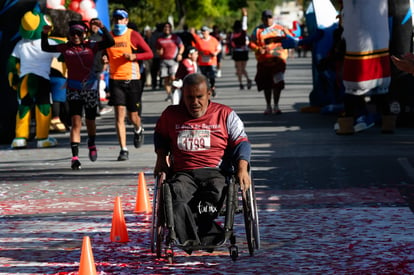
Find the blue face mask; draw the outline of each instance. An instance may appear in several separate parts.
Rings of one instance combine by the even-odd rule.
[[[116,35],[120,35],[124,34],[127,30],[127,26],[124,24],[114,24],[113,33]]]

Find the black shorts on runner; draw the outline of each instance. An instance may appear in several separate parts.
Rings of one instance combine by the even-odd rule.
[[[85,118],[89,120],[95,120],[97,112],[98,101],[99,99],[98,95],[98,91],[94,89],[90,90],[79,90],[68,88],[66,92],[66,96],[69,107],[70,116],[76,115],[83,116],[83,110],[85,110]]]
[[[233,51],[232,54],[232,59],[235,61],[247,61],[248,59],[248,53],[250,52],[246,51]]]
[[[139,80],[116,80],[110,79],[109,81],[110,99],[111,105],[116,106],[125,106],[129,112],[138,112],[138,106],[141,102],[142,90],[140,89],[141,81]]]

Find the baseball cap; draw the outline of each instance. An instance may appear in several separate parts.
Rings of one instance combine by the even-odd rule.
[[[269,10],[264,10],[262,13],[262,18],[274,17],[273,16],[273,12]]]
[[[124,10],[120,9],[115,9],[112,15],[112,17],[128,18],[128,12]]]
[[[189,46],[186,51],[186,56],[188,56],[188,55],[193,53],[198,51],[197,50],[195,47],[191,46]]]
[[[210,28],[206,27],[208,26],[203,26],[201,29],[202,32],[207,31],[211,31]]]

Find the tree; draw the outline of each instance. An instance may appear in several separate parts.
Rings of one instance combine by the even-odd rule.
[[[255,26],[261,22],[261,12],[266,9],[273,9],[276,5],[281,4],[287,0],[204,0],[202,1],[196,0],[109,0],[110,11],[116,8],[126,8],[130,14],[130,21],[136,23],[141,30],[146,26],[154,27],[158,23],[167,21],[170,16],[173,18],[175,29],[181,29],[184,23],[191,27],[199,28],[204,25],[211,27],[216,24],[223,30],[230,30],[235,20],[240,19],[240,8],[247,7],[249,11],[249,26]],[[299,2],[308,2],[311,0],[296,0]]]

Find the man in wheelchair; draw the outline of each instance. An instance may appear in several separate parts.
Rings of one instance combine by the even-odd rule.
[[[171,190],[174,218],[175,232],[179,242],[187,252],[191,254],[191,247],[215,245],[223,240],[224,233],[222,228],[214,221],[223,203],[227,168],[223,167],[225,162],[223,160],[230,153],[235,176],[242,190],[247,190],[251,184],[249,169],[251,147],[244,129],[243,123],[237,114],[228,106],[210,101],[213,92],[209,88],[207,79],[203,74],[196,73],[188,75],[184,78],[182,90],[182,98],[179,105],[171,105],[164,110],[155,127],[154,144],[157,157],[154,174],[158,175],[164,171],[167,175],[167,182]]]

